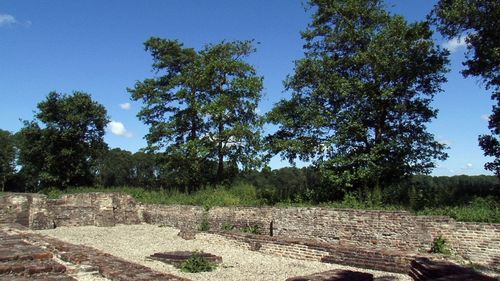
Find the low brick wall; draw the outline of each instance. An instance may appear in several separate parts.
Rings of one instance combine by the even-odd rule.
[[[117,224],[134,224],[143,222],[153,224],[161,224],[184,229],[198,229],[202,224],[209,225],[211,231],[220,231],[228,227],[238,229],[249,228],[258,229],[261,234],[283,238],[290,238],[327,243],[331,245],[350,246],[366,249],[383,249],[414,252],[424,252],[430,249],[433,240],[440,235],[446,238],[453,253],[482,266],[500,270],[500,224],[472,223],[457,222],[446,216],[416,216],[407,212],[395,211],[368,211],[344,209],[316,208],[262,208],[240,207],[219,207],[208,210],[198,206],[158,205],[145,205],[136,203],[130,196],[123,194],[109,194],[95,193],[66,195],[59,199],[54,200],[38,194],[7,194],[0,198],[0,222],[14,222],[35,229],[53,228],[59,226],[89,225],[110,226]]]
[[[370,211],[346,209],[314,208],[289,208],[277,210],[274,219],[275,233],[280,236],[314,239],[330,243],[351,244],[366,247],[385,247],[406,250],[425,250],[429,248],[437,234],[450,228],[454,221],[448,217],[415,216],[410,213],[402,211]]]
[[[500,271],[500,224],[473,223],[455,222],[454,227],[442,235],[447,238],[452,249],[456,254],[466,259],[478,264],[484,265],[490,268],[496,269]]]
[[[167,273],[155,271],[145,266],[122,259],[103,252],[91,247],[69,243],[50,237],[26,231],[18,225],[2,224],[0,228],[0,280],[8,280],[73,281],[80,280],[67,275],[68,271],[75,276],[82,272],[95,272],[109,280],[132,281],[142,280],[155,281],[190,281],[189,279],[183,278]],[[61,259],[66,265],[60,264]]]
[[[400,273],[408,273],[411,261],[418,257],[424,257],[428,255],[389,249],[378,249],[368,248],[350,245],[342,245],[319,242],[314,240],[310,240],[276,237],[230,232],[223,232],[219,234],[234,241],[235,245],[249,250],[253,250],[269,254],[298,259],[316,261],[346,265],[363,268],[393,272]]]
[[[138,214],[141,220],[149,224],[165,225],[180,228],[197,229],[203,219],[204,213],[204,208],[197,206],[171,205],[141,205],[138,209]]]

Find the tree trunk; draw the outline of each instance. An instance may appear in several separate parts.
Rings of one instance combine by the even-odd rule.
[[[216,182],[219,183],[222,181],[223,177],[224,168],[224,164],[223,143],[222,137],[221,137],[224,127],[223,122],[219,123],[218,132],[219,134],[218,139],[219,137],[218,148],[218,167],[217,171]]]

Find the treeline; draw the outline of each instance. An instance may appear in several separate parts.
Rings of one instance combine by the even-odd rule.
[[[206,186],[218,184],[229,188],[243,184],[249,184],[255,188],[255,198],[264,204],[273,205],[280,203],[307,203],[316,204],[343,200],[347,193],[360,201],[370,201],[375,205],[389,205],[406,206],[414,210],[418,210],[431,207],[456,206],[464,205],[478,197],[491,197],[498,201],[500,197],[500,181],[497,177],[484,175],[474,176],[461,175],[457,176],[430,176],[422,175],[412,176],[400,182],[381,188],[379,195],[370,190],[358,189],[345,190],[331,185],[325,181],[319,169],[313,166],[300,168],[294,167],[286,167],[278,169],[272,169],[267,166],[259,170],[241,170],[236,166],[226,163],[226,171],[223,182],[216,183],[217,162],[208,163],[204,168],[205,173],[202,180]],[[133,187],[143,189],[162,191],[185,191],[177,178],[162,161],[161,154],[156,154],[141,152],[132,153],[118,148],[104,150],[93,168],[95,173],[91,182],[87,182],[80,186],[99,186],[105,190],[109,188]],[[58,186],[40,186],[32,185],[30,175],[21,168],[17,172],[14,168],[8,173],[4,175],[5,180],[3,190],[13,192],[33,192],[46,191]],[[0,130],[0,138],[11,143],[11,153],[14,158],[21,148],[16,143],[20,136],[12,135],[5,131]]]
[[[428,176],[424,175],[412,176],[398,183],[385,187],[378,192],[360,189],[347,191],[336,188],[323,181],[320,173],[316,168],[310,167],[298,168],[287,167],[275,170],[265,169],[261,171],[253,171],[239,174],[236,181],[253,184],[257,190],[257,194],[269,204],[274,204],[282,202],[301,203],[311,203],[316,204],[328,202],[342,201],[347,193],[358,201],[370,203],[375,206],[391,205],[398,206],[406,206],[413,210],[419,210],[427,208],[464,205],[479,197],[490,197],[496,200],[500,200],[500,182],[497,177],[484,175],[474,176],[461,175],[457,176]]]
[[[440,1],[426,20],[409,23],[401,16],[389,13],[381,0],[353,1],[325,1],[311,0],[312,20],[302,35],[304,42],[304,57],[296,61],[294,71],[283,83],[291,97],[278,101],[268,113],[261,115],[258,109],[264,87],[263,78],[247,60],[256,51],[253,41],[224,41],[197,49],[186,47],[179,41],[152,37],[143,44],[151,56],[154,76],[135,83],[128,91],[131,99],[143,104],[137,116],[150,129],[145,137],[148,146],[135,154],[119,149],[109,149],[103,137],[110,119],[105,108],[85,92],[75,92],[69,95],[53,92],[38,104],[33,120],[25,122],[18,133],[0,131],[0,181],[2,190],[38,191],[53,188],[61,190],[82,186],[135,186],[158,190],[178,190],[191,194],[208,186],[231,185],[241,180],[257,187],[258,196],[270,204],[281,202],[328,202],[352,198],[375,205],[386,204],[410,205],[413,209],[464,202],[476,196],[498,196],[498,183],[491,178],[471,177],[470,183],[460,178],[434,178],[417,176],[431,173],[437,161],[447,159],[446,146],[427,131],[428,123],[437,117],[437,110],[432,107],[433,99],[446,81],[450,54],[433,40],[432,24],[446,36],[455,36],[471,30],[467,37],[470,54],[464,74],[480,77],[490,89],[498,90],[498,63],[493,65],[473,62],[498,62],[497,53],[484,52],[498,45],[491,22],[500,9],[496,1],[482,1],[480,8],[465,1],[450,6],[448,1]],[[479,137],[486,155],[495,157],[485,168],[500,176],[500,146],[498,140],[499,108],[495,105],[489,124],[492,134]],[[312,162],[311,168],[285,168],[273,171],[265,167],[268,160],[277,155],[291,162],[298,159]],[[456,19],[481,18],[471,27]],[[264,124],[273,124],[274,131],[264,134]],[[500,95],[496,91],[491,98],[500,102]]]

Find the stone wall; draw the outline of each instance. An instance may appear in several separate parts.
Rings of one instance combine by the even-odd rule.
[[[83,225],[112,226],[116,224],[136,224],[142,221],[137,210],[137,205],[134,199],[128,195],[118,194],[113,194],[93,193],[64,195],[59,199],[47,199],[46,196],[38,194],[18,194],[6,194],[0,197],[0,222],[7,223],[14,222],[35,229],[45,229],[54,228],[60,226],[78,226]]]
[[[344,246],[354,246],[366,249],[392,249],[403,251],[424,252],[430,249],[433,240],[441,234],[447,240],[454,253],[475,263],[500,270],[500,224],[469,223],[457,222],[448,217],[438,216],[415,216],[408,212],[376,211],[367,211],[344,209],[316,208],[263,208],[241,207],[219,207],[208,210],[198,206],[146,205],[136,203],[130,196],[123,194],[110,194],[94,193],[71,195],[66,195],[59,199],[47,199],[44,195],[34,194],[8,194],[0,197],[0,222],[15,222],[36,229],[52,228],[59,226],[93,225],[100,226],[111,226],[117,224],[127,224],[146,223],[171,226],[183,229],[198,229],[203,223],[209,225],[211,231],[221,231],[229,226],[239,230],[257,228],[261,234],[283,238],[294,238]]]

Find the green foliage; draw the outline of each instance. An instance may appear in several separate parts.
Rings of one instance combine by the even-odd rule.
[[[486,85],[486,89],[492,89],[493,91],[491,98],[495,103],[493,107],[492,113],[489,118],[489,128],[491,131],[491,135],[483,135],[479,137],[479,144],[484,152],[485,156],[493,157],[493,161],[489,162],[485,164],[485,169],[492,171],[500,178],[500,70],[498,66],[500,61],[500,44],[498,32],[500,13],[500,2],[496,0],[440,0],[437,4],[429,17],[437,25],[438,29],[444,37],[449,39],[462,38],[467,44],[467,53],[465,62],[463,63],[467,68],[461,72],[465,77],[469,76],[480,77]]]
[[[452,253],[451,252],[449,248],[448,249],[447,241],[445,238],[440,235],[433,240],[433,245],[432,243],[431,251],[432,253],[436,253],[448,255]]]
[[[98,159],[107,146],[103,140],[104,129],[108,122],[105,107],[92,100],[90,95],[82,92],[75,92],[71,95],[67,95],[51,92],[46,99],[38,104],[38,111],[35,116],[37,120],[29,122],[25,120],[24,127],[19,131],[20,143],[19,163],[22,167],[20,172],[28,180],[26,184],[34,191],[51,186],[62,188],[94,184],[96,163]]]
[[[61,190],[62,189],[52,187],[43,191],[44,195],[45,193],[49,199],[57,199],[62,198],[60,197],[66,193]]]
[[[98,176],[97,180],[101,185],[106,186],[122,186],[130,183],[134,172],[133,162],[134,164],[132,153],[118,148],[115,148],[110,150],[106,151],[100,160],[98,166]]]
[[[500,223],[500,204],[498,200],[492,197],[485,198],[476,198],[466,204],[457,206],[435,207],[427,207],[416,213],[420,215],[438,215],[449,216],[459,221],[481,222],[492,223]]]
[[[271,205],[281,202],[287,201],[295,203],[316,202],[323,202],[329,200],[334,200],[343,197],[335,188],[322,182],[321,177],[318,170],[313,167],[295,168],[297,167],[285,167],[273,170],[268,167],[259,172],[254,170],[242,172],[236,179],[235,182],[240,183],[249,183],[256,187],[257,197],[265,200],[266,204]]]
[[[407,205],[414,210],[421,210],[426,207],[439,207],[464,205],[471,201],[476,197],[483,197],[491,196],[496,198],[500,198],[500,182],[495,176],[460,176],[446,177],[414,176],[397,184],[386,187],[383,191],[383,199],[384,203]]]
[[[154,58],[153,68],[161,76],[137,82],[134,88],[129,90],[133,99],[142,101],[144,105],[138,115],[139,119],[151,128],[146,136],[149,151],[159,151],[164,154],[162,160],[169,177],[173,178],[177,186],[184,187],[186,191],[192,191],[210,182],[220,183],[224,180],[225,161],[229,162],[234,166],[241,165],[246,168],[259,166],[260,135],[262,128],[262,118],[255,113],[261,97],[263,77],[257,76],[254,68],[243,60],[254,52],[251,41],[222,42],[214,45],[208,45],[200,51],[185,47],[177,41],[153,37],[145,42],[146,49]],[[217,162],[215,170],[208,168],[210,161]],[[205,176],[204,171],[214,171],[215,175]]]
[[[257,225],[248,225],[242,228],[242,232],[247,233],[259,235],[261,234],[261,228]]]
[[[409,175],[417,173],[429,173],[434,166],[434,159],[445,159],[444,145],[435,140],[433,135],[427,131],[426,124],[436,117],[437,111],[430,107],[435,94],[441,91],[440,86],[446,80],[445,76],[448,52],[436,48],[428,22],[407,23],[403,17],[390,14],[383,9],[382,1],[377,0],[363,1],[333,1],[311,0],[310,4],[314,10],[312,22],[302,36],[305,40],[305,58],[296,61],[295,72],[285,81],[286,89],[292,91],[292,99],[280,101],[268,115],[270,121],[279,126],[279,130],[267,139],[272,153],[279,154],[292,162],[296,159],[313,161],[330,184],[345,191],[386,186]]]
[[[232,223],[228,222],[224,222],[221,227],[222,230],[226,231],[230,231],[234,229],[234,225]]]
[[[196,252],[189,258],[179,266],[181,271],[184,272],[194,273],[205,272],[213,271],[218,266],[215,264],[210,262],[200,254],[201,253]]]
[[[156,157],[154,154],[141,152],[132,153],[128,151],[117,148],[105,151],[99,160],[96,168],[97,170],[97,175],[96,182],[100,185],[108,187],[115,186],[123,186],[127,185],[136,186],[141,186],[147,188],[152,188],[161,185],[160,179],[162,175],[160,167],[156,162]]]
[[[7,178],[15,173],[15,168],[16,148],[14,136],[10,132],[0,129],[0,191],[4,192]]]
[[[313,207],[365,209],[388,210],[402,210],[413,211],[420,215],[440,215],[449,216],[459,221],[472,221],[496,223],[500,223],[500,181],[494,176],[465,176],[443,177],[418,176],[396,185],[383,188],[379,191],[373,190],[360,190],[347,193],[336,200],[324,200],[318,202],[314,200],[297,200],[298,197],[306,198],[308,195],[280,198],[275,195],[280,193],[276,190],[284,187],[276,185],[265,187],[272,191],[272,198],[266,197],[268,193],[263,193],[260,187],[256,187],[251,184],[240,181],[230,186],[207,187],[191,193],[184,193],[177,190],[151,190],[142,188],[126,187],[87,187],[69,188],[63,191],[55,189],[44,191],[52,198],[58,198],[61,194],[72,193],[103,192],[123,192],[130,195],[140,202],[147,204],[178,204],[203,206],[209,209],[218,206],[258,206],[271,205],[277,207]],[[263,171],[262,174],[256,173],[251,174],[260,183],[259,177],[268,177],[272,171]]]
[[[202,218],[202,220],[198,228],[198,230],[203,232],[211,230],[210,229],[210,224],[206,215],[205,213]]]
[[[500,78],[498,66],[500,59],[498,35],[498,26],[500,15],[500,3],[495,0],[439,0],[430,17],[437,26],[442,35],[450,39],[461,36],[467,43],[468,54],[464,64],[468,68],[462,71],[465,76],[469,75],[482,77],[487,84],[487,86],[496,87],[500,84]]]
[[[378,195],[374,192],[366,191],[363,193],[357,193],[353,192],[349,193],[346,193],[342,201],[328,202],[321,205],[325,207],[336,208],[362,209],[391,210],[402,210],[406,209],[402,206],[387,204],[383,204],[378,201]]]

